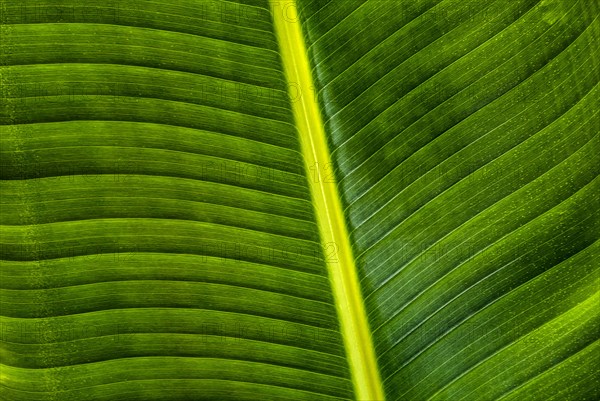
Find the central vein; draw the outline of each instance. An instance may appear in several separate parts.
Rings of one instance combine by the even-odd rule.
[[[340,321],[341,328],[357,400],[379,401],[384,399],[382,387],[354,260],[336,182],[323,174],[331,164],[331,161],[324,128],[316,98],[313,94],[314,89],[307,52],[300,25],[295,13],[296,7],[294,0],[270,0],[276,32],[279,41],[284,70],[290,86],[294,88],[293,110],[301,140],[302,151],[308,172],[316,171],[309,181],[321,236],[325,249],[328,269]]]

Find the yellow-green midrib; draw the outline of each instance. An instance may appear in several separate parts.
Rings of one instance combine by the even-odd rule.
[[[337,186],[331,172],[331,158],[322,119],[314,93],[314,87],[306,46],[299,21],[293,13],[296,8],[295,1],[278,2],[271,0],[276,32],[280,43],[280,50],[293,106],[293,110],[301,140],[302,151],[309,174],[311,192],[323,245],[326,252],[328,270],[335,298],[343,336],[357,400],[384,401],[384,395],[357,274],[356,267]]]

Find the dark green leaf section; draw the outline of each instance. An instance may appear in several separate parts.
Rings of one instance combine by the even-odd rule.
[[[225,1],[41,1],[1,1],[1,58],[1,250],[0,303],[2,400],[262,400],[335,400],[352,398],[352,388],[323,255],[267,2],[263,0]]]
[[[595,400],[600,398],[599,374],[597,369],[600,314],[598,293],[600,160],[598,101],[600,68],[598,2],[578,0],[414,1],[299,0],[300,14],[308,44],[320,103],[351,235],[384,386],[389,400]]]

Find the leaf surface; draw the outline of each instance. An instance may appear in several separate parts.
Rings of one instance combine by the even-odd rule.
[[[598,2],[568,1],[298,1],[319,99],[344,208],[386,396],[391,400],[443,400],[550,399],[593,400],[599,396],[597,361],[598,323],[599,151],[598,132]]]
[[[1,213],[2,269],[0,298],[2,331],[2,399],[9,400],[332,400],[352,398],[352,386],[301,153],[267,0],[232,2],[73,1],[25,3],[2,1],[2,184]]]
[[[4,400],[389,400],[555,400],[592,401],[600,398],[599,371],[600,190],[598,1],[577,0],[194,0],[169,2],[145,0],[41,0],[34,2],[0,1],[0,261],[0,398]]]

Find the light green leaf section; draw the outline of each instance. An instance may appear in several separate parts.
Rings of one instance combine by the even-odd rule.
[[[319,101],[342,198],[384,388],[388,400],[597,400],[600,396],[600,375],[597,367],[600,314],[599,301],[599,182],[600,155],[598,106],[600,10],[599,2],[570,0],[420,1],[298,0]]]
[[[346,400],[355,398],[298,138],[267,1],[47,1],[25,2],[4,0],[2,6],[1,182],[0,370],[1,400],[121,400]]]

